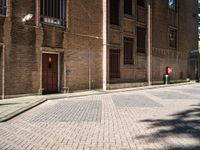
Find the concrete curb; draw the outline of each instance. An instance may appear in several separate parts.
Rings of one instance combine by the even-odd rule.
[[[21,114],[26,111],[31,109],[45,102],[46,101],[48,100],[46,99],[41,99],[31,104],[24,107],[20,108],[13,112],[6,115],[2,117],[0,117],[0,122],[5,122]]]
[[[163,88],[172,87],[184,85],[182,86],[186,85],[184,86],[189,85],[197,84],[198,83],[188,82],[186,83],[179,83],[164,85],[159,85],[145,86],[141,87],[129,88],[121,89],[117,89],[110,91],[107,92],[110,93],[122,92],[131,91],[136,91],[143,90],[154,89]]]
[[[176,86],[179,86],[184,85],[182,86],[197,84],[199,83],[190,82],[186,82],[188,83],[177,83],[175,84],[161,85],[145,86],[141,87],[127,88],[121,89],[117,89],[104,91],[100,90],[96,92],[98,93],[93,93],[81,94],[81,93],[77,95],[72,95],[64,94],[57,97],[53,97],[53,96],[49,98],[46,99],[49,100],[55,100],[65,98],[83,97],[88,96],[96,95],[100,95],[114,93],[122,92],[133,91],[148,90],[153,89],[164,88]]]

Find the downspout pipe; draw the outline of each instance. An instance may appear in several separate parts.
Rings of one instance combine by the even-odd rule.
[[[92,78],[91,71],[91,51],[89,47],[89,49],[88,52],[89,50],[88,55],[88,65],[89,69],[88,67],[88,72],[89,78],[88,76],[89,80],[88,84],[89,90],[90,92],[91,90],[91,82]]]
[[[102,23],[103,27],[103,43],[102,58],[102,73],[103,87],[103,91],[106,91],[107,89],[107,16],[108,18],[107,13],[107,6],[108,8],[107,3],[108,5],[107,0],[103,0],[102,3],[103,1],[103,17],[102,15],[103,25]]]
[[[148,76],[148,85],[150,86],[152,85],[151,76],[152,76],[151,73],[151,59],[152,43],[152,19],[151,21],[152,17],[152,13],[151,8],[152,10],[151,5],[151,0],[148,0],[148,5],[147,3],[148,11],[148,15],[147,19],[148,25],[148,53],[147,62],[148,70],[147,68]]]

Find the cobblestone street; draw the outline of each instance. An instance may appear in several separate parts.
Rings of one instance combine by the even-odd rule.
[[[185,150],[192,149],[200,149],[200,85],[196,84],[195,85],[181,86],[147,90],[121,92],[110,94],[106,94],[94,96],[90,96],[75,98],[68,98],[48,101],[26,112],[7,122],[0,123],[0,150],[74,150],[78,149],[91,150],[129,150],[158,149],[171,149],[169,150],[181,149]]]

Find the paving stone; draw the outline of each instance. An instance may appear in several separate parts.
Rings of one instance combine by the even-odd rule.
[[[62,150],[93,150],[116,150],[140,150],[150,149],[154,150],[167,149],[175,150],[176,149],[181,149],[185,150],[190,149],[200,149],[200,120],[200,101],[198,98],[194,99],[186,99],[188,95],[181,97],[181,87],[174,88],[141,91],[132,91],[114,94],[108,94],[104,95],[61,99],[61,100],[48,101],[39,106],[34,108],[7,122],[0,123],[0,149],[5,150]],[[175,97],[163,95],[163,91],[172,91],[178,95]],[[192,86],[188,86],[187,89],[195,89],[196,87]],[[158,97],[153,94],[159,93],[163,96]],[[186,92],[192,95],[189,90]]]
[[[196,88],[185,88],[177,89],[180,91],[192,94],[196,94],[200,95],[200,87]]]
[[[153,94],[155,96],[159,97],[160,99],[167,100],[172,100],[176,99],[185,100],[198,99],[198,98],[191,96],[181,93],[172,91],[158,91],[160,92],[156,91],[154,91],[150,93]]]
[[[72,122],[70,121],[80,122],[97,121],[97,122],[101,120],[102,106],[101,101],[67,101],[63,101],[53,106],[47,110],[45,110],[45,112],[37,116],[30,121],[32,122]]]
[[[149,98],[145,96],[139,95],[113,95],[112,98],[114,102],[114,104],[118,107],[160,107],[162,106],[158,103],[157,103]]]

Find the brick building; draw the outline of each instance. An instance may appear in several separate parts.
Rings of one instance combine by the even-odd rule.
[[[191,50],[197,49],[197,43],[198,39],[197,30],[197,1],[181,0],[150,0],[150,29],[149,28],[150,35],[150,42],[151,58],[150,63],[151,71],[150,78],[153,83],[157,83],[162,82],[165,67],[169,66],[173,68],[173,72],[171,75],[171,80],[182,80],[188,78],[188,62],[189,54]],[[110,63],[111,68],[114,68],[112,61],[114,61],[116,65],[118,61],[118,69],[115,65],[115,70],[110,69],[109,81],[112,83],[120,82],[125,83],[135,82],[142,83],[140,82],[146,83],[148,78],[147,64],[148,48],[148,6],[147,1],[143,0],[132,1],[132,0],[123,1],[117,0],[110,0],[112,5],[110,5],[110,16],[109,35]],[[118,10],[117,14],[113,13]]]
[[[164,0],[160,1],[156,0],[77,0],[0,0],[0,47],[1,51],[0,70],[0,90],[3,97],[12,95],[46,93],[44,94],[63,92],[69,90],[75,90],[101,88],[110,88],[117,83],[128,83],[129,86],[138,83],[147,83],[148,69],[148,64],[150,64],[151,70],[150,80],[154,82],[158,82],[162,81],[165,66],[169,66],[173,68],[172,80],[182,80],[188,77],[188,59],[190,51],[197,48],[197,42],[198,38],[197,29],[198,24],[197,15],[197,0]],[[147,64],[148,49],[151,50],[151,62]]]

